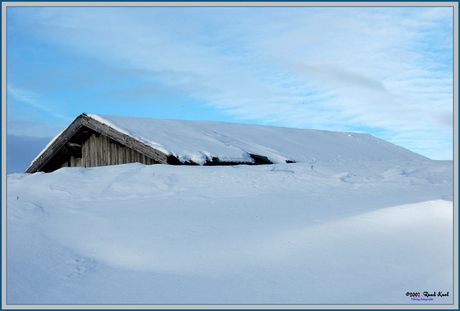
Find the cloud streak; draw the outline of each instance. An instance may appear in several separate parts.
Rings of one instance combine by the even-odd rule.
[[[7,87],[8,95],[21,102],[31,106],[40,110],[48,114],[63,120],[69,121],[69,117],[60,114],[55,111],[46,103],[42,102],[38,95],[31,92],[12,86],[10,83]]]

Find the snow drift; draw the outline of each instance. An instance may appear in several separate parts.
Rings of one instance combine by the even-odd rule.
[[[453,300],[453,248],[452,163],[435,161],[371,162],[317,162],[313,164],[283,164],[256,166],[207,167],[132,164],[95,168],[64,168],[52,173],[14,174],[8,176],[7,234],[7,304],[338,304],[451,304]],[[450,296],[427,301],[412,301],[406,292],[449,292]]]

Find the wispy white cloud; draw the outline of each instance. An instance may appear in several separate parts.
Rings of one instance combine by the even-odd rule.
[[[18,9],[17,15],[23,22],[22,27],[41,40],[51,43],[63,53],[75,54],[93,61],[98,65],[112,68],[112,90],[109,83],[90,85],[98,90],[106,89],[109,95],[131,100],[126,103],[135,109],[136,100],[146,101],[155,94],[182,93],[208,106],[226,113],[235,119],[276,125],[339,130],[374,129],[394,134],[384,138],[397,142],[396,137],[404,132],[414,143],[410,146],[434,146],[433,141],[450,140],[452,127],[449,117],[453,114],[452,89],[452,9],[435,7],[339,8],[184,8],[55,8]],[[138,72],[136,83],[142,78],[142,83],[122,86],[116,81],[125,81],[129,72]],[[24,94],[15,95],[33,104],[38,103]],[[91,93],[87,85],[84,92]],[[71,65],[69,74],[75,71]]]
[[[30,91],[18,88],[9,84],[7,86],[7,95],[12,97],[21,102],[31,106],[49,114],[53,116],[67,121],[72,120],[68,116],[62,115],[56,112],[50,104],[43,101],[40,96]]]

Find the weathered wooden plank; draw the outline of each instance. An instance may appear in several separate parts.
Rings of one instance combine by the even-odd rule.
[[[120,145],[118,155],[119,155],[119,159],[117,163],[118,164],[122,164],[126,162],[126,151],[124,147]]]
[[[85,167],[86,167],[86,162],[85,164],[86,158],[86,147],[84,143],[82,145],[82,166]]]
[[[122,147],[120,151],[120,152],[122,155],[122,161],[118,164],[123,164],[127,162],[128,160],[127,161],[128,156],[128,152],[126,148],[124,147]]]
[[[144,162],[144,155],[139,153],[138,158],[138,162],[142,164],[146,164]]]
[[[142,164],[147,164],[147,160],[145,155],[141,154],[141,159],[140,160]]]
[[[96,165],[94,166],[101,166],[101,155],[102,157],[101,148],[101,141],[94,137],[94,143],[96,155]]]
[[[90,138],[90,156],[91,166],[89,167],[93,167],[97,166],[98,162],[97,155],[97,148],[95,140],[95,135],[92,135]]]
[[[137,157],[137,153],[136,151],[131,149],[132,158],[131,163],[138,162],[136,161]]]
[[[86,168],[87,167],[91,167],[91,146],[90,141],[91,143],[91,138],[89,138],[86,143],[87,149]]]
[[[93,166],[99,166],[100,164],[100,149],[99,151],[100,145],[99,145],[97,140],[94,134],[93,136],[93,145],[95,156],[95,162]]]
[[[107,164],[107,159],[106,161],[107,153],[106,141],[107,142],[105,135],[100,135],[99,137],[100,143],[101,161],[100,166],[106,166]]]
[[[110,140],[109,144],[110,154],[109,161],[109,165],[114,165],[112,164],[116,161],[114,161],[114,155],[115,157],[114,153],[115,149],[114,145]]]
[[[121,153],[122,147],[117,143],[113,144],[115,145],[116,151],[116,156],[113,164],[115,165],[120,163],[123,159],[123,157]]]
[[[96,137],[95,136],[95,141],[96,155],[96,159],[97,163],[96,166],[101,166],[101,162],[102,150],[101,140]]]
[[[101,163],[100,161],[99,166],[104,166],[106,161],[105,162],[106,154],[105,141],[105,137],[104,135],[100,135],[98,139],[100,142],[100,155]]]
[[[119,146],[118,149],[118,159],[116,164],[121,164],[125,161],[125,157],[124,148],[121,146]]]
[[[90,145],[89,140],[85,143],[86,147],[86,162],[85,167],[91,167],[91,158]]]
[[[104,159],[105,164],[103,165],[110,165],[111,155],[111,149],[110,142],[108,137],[104,136],[105,140],[105,145],[106,153]]]
[[[125,158],[123,163],[120,164],[130,163],[131,161],[131,150],[130,148],[126,148],[125,146],[124,150],[125,148]]]
[[[104,148],[104,137],[105,136],[101,135],[95,140],[98,142],[98,146],[99,160],[100,161],[98,166],[103,166],[104,164],[105,151]]]
[[[108,137],[104,136],[106,141],[106,152],[105,161],[105,165],[110,165],[111,161],[111,146],[110,141]]]
[[[88,168],[89,167],[93,167],[95,163],[96,160],[94,152],[94,141],[93,136],[94,135],[90,136],[88,143],[89,157],[88,156],[89,162]]]
[[[70,162],[69,166],[71,167],[75,167],[82,166],[81,163],[82,158],[73,156],[71,156],[69,162]]]
[[[126,163],[133,163],[134,154],[133,150],[134,151],[133,149],[129,148],[127,148],[129,156],[129,160],[128,158],[129,161]]]
[[[116,165],[118,160],[118,155],[117,144],[111,141],[110,144],[111,154],[110,161],[110,165]]]
[[[82,144],[82,163],[84,167],[88,167],[88,141],[87,141]]]

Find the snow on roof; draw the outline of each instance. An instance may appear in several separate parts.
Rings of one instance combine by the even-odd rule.
[[[172,120],[88,114],[89,117],[169,155],[173,155],[182,162],[191,161],[199,164],[203,164],[215,157],[224,162],[253,162],[249,154],[254,154],[264,156],[274,163],[286,163],[286,161],[305,162],[317,160],[393,160],[397,159],[414,160],[422,160],[427,158],[367,134],[301,129],[210,121],[194,121]]]

